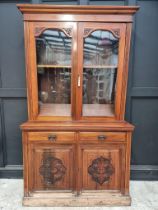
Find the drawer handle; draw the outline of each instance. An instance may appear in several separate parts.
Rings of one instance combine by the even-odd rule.
[[[57,138],[57,136],[55,135],[49,135],[48,138],[49,141],[55,142]]]
[[[106,136],[104,135],[99,135],[98,138],[98,140],[105,140],[106,138]]]

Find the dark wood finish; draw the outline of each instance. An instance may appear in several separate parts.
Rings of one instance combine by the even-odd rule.
[[[77,206],[79,201],[83,205],[91,205],[87,201],[88,196],[95,192],[96,196],[93,203],[95,205],[100,205],[98,203],[109,204],[108,199],[104,202],[99,201],[107,195],[112,203],[130,205],[129,188],[130,154],[131,140],[131,134],[134,128],[132,125],[124,121],[127,82],[129,49],[130,45],[132,15],[138,10],[138,7],[104,7],[82,6],[76,7],[72,6],[62,7],[64,6],[30,5],[18,5],[18,7],[24,15],[25,37],[26,61],[28,103],[29,121],[20,126],[23,132],[24,168],[25,168],[24,185],[24,204],[29,205],[37,205],[36,196],[40,198],[41,205],[46,205],[45,197],[49,197],[47,205],[61,205],[65,205],[65,201],[64,195],[69,197]],[[119,59],[117,69],[116,89],[115,112],[114,116],[82,116],[82,97],[83,53],[83,38],[93,31],[98,29],[110,31],[113,35],[119,39],[119,47],[118,51]],[[72,74],[71,89],[71,116],[66,117],[63,111],[63,116],[51,116],[50,106],[47,108],[45,113],[39,113],[38,96],[36,52],[35,38],[47,29],[59,29],[66,32],[65,34],[72,37],[72,63],[71,70]],[[54,193],[57,193],[56,198],[58,204],[55,204]],[[115,198],[110,194],[116,192]],[[121,195],[119,203],[117,197]],[[56,104],[60,110],[61,106]],[[51,70],[56,66],[51,66]],[[76,194],[80,197],[75,198]],[[68,203],[66,205],[73,205]],[[79,82],[78,77],[81,79]],[[86,194],[87,190],[89,194]]]

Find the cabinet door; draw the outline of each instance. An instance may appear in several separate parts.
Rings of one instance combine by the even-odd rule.
[[[93,144],[85,144],[81,146],[80,150],[81,154],[81,159],[80,163],[81,171],[81,188],[83,191],[86,190],[117,190],[121,191],[121,187],[124,183],[125,157],[125,149],[123,145],[111,144],[91,145]]]
[[[73,191],[74,189],[74,175],[75,171],[74,160],[74,145],[68,144],[70,145],[55,144],[51,142],[45,141],[33,141],[29,143],[29,153],[28,157],[29,163],[29,187],[30,191],[36,191],[49,190],[47,191],[55,190],[59,190]]]
[[[102,23],[80,23],[79,28],[78,41],[79,39],[78,48],[78,92],[77,96],[78,112],[78,119],[93,119],[97,120],[116,119],[121,119],[121,111],[120,107],[123,100],[121,102],[121,94],[125,94],[125,85],[126,75],[123,76],[124,66],[125,35],[126,29],[126,24]]]
[[[52,22],[48,23],[29,23],[29,32],[28,39],[26,43],[27,57],[28,60],[27,65],[28,78],[29,110],[29,116],[31,119],[46,120],[68,120],[72,119],[75,111],[74,108],[74,102],[73,98],[74,92],[74,84],[76,52],[75,46],[76,34],[76,24],[71,22],[65,23],[58,23]]]

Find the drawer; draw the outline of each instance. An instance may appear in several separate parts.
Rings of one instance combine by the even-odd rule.
[[[101,142],[107,142],[112,140],[113,141],[117,141],[115,142],[120,141],[118,142],[123,141],[125,141],[126,137],[126,133],[124,132],[80,132],[80,141],[84,141],[88,142],[86,141],[98,142],[96,143]]]
[[[60,142],[58,143],[62,142],[65,143],[70,142],[74,142],[75,140],[75,133],[73,132],[30,132],[29,131],[28,136],[29,141],[48,141],[57,143]]]

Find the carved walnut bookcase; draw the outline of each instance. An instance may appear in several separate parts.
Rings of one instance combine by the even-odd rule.
[[[132,22],[132,16],[138,9],[138,7],[117,6],[59,6],[22,4],[17,6],[23,14],[24,20],[27,84],[28,108],[28,122],[21,125],[23,137],[24,177],[24,195],[23,204],[30,206],[86,206],[109,205],[130,205],[131,200],[129,193],[130,163],[131,135],[134,127],[130,124],[124,121],[128,66],[130,42]]]

